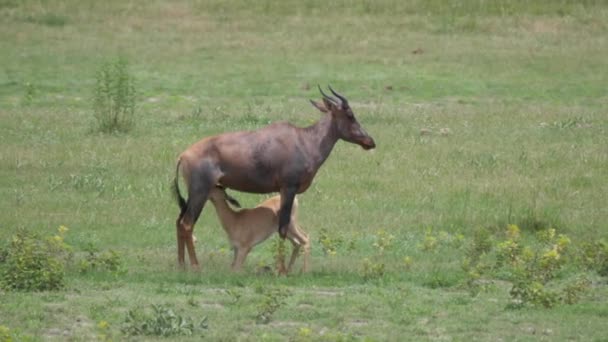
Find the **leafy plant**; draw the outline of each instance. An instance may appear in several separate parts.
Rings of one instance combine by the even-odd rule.
[[[430,252],[436,250],[436,249],[438,245],[438,240],[437,236],[434,235],[433,232],[432,228],[427,228],[425,232],[425,235],[422,243],[420,245],[419,243],[419,248],[423,250],[423,251]]]
[[[285,261],[285,253],[286,249],[285,244],[285,240],[277,236],[272,242],[272,249],[274,253],[276,267],[276,271],[280,274],[286,274],[287,272],[284,261]]]
[[[395,238],[392,234],[388,233],[384,230],[379,230],[375,236],[375,240],[376,240],[373,244],[373,245],[380,253],[384,253],[383,252],[391,247]]]
[[[71,247],[64,242],[64,235],[69,229],[61,225],[54,236],[43,239],[24,229],[20,229],[12,238],[9,245],[4,253],[4,262],[1,267],[0,287],[9,290],[36,291],[53,290],[61,289],[64,285],[65,266],[71,256]]]
[[[473,236],[470,242],[467,246],[465,250],[466,256],[470,259],[473,264],[477,263],[481,256],[488,253],[492,250],[492,243],[491,234],[488,229],[480,228],[473,231]]]
[[[608,243],[604,240],[598,240],[600,241],[587,242],[583,243],[582,247],[579,252],[578,258],[582,265],[588,269],[595,271],[601,276],[608,277]]]
[[[292,294],[288,289],[284,288],[272,287],[274,288],[266,288],[261,290],[263,296],[263,300],[258,306],[256,317],[257,323],[261,324],[265,324],[269,323],[272,319],[273,314],[282,306],[286,304],[286,299]]]
[[[559,294],[554,291],[548,290],[541,282],[532,280],[528,278],[522,278],[514,283],[509,293],[514,300],[511,305],[514,307],[520,307],[530,303],[538,305],[541,305],[546,308],[550,308],[559,302]]]
[[[149,314],[139,309],[133,309],[128,311],[122,331],[124,333],[128,335],[136,335],[159,336],[163,337],[184,335],[189,336],[208,329],[207,319],[206,315],[196,326],[193,319],[184,318],[180,315],[175,314],[173,310],[163,305],[152,305],[152,313]]]
[[[402,261],[403,266],[406,270],[410,270],[411,269],[413,264],[413,258],[412,260],[411,256],[405,256]]]
[[[241,297],[242,297],[242,293],[236,289],[226,289],[223,291],[231,297],[231,303],[234,304],[238,303]]]
[[[319,235],[318,241],[325,255],[333,256],[337,254],[337,250],[341,247],[344,242],[342,238],[331,234],[324,228],[320,230]]]
[[[111,249],[106,251],[101,252],[91,244],[86,249],[87,255],[84,259],[80,260],[79,269],[81,273],[85,273],[97,270],[100,271],[107,271],[115,273],[119,273],[123,271],[122,261],[119,253]]]
[[[36,88],[33,83],[27,81],[24,85],[25,90],[24,93],[23,99],[22,101],[23,105],[28,105],[32,103],[37,93]]]
[[[568,304],[575,303],[587,287],[587,282],[581,280],[567,286],[561,290],[551,289],[547,286],[550,281],[554,279],[557,273],[566,263],[567,259],[565,254],[571,243],[570,239],[562,234],[556,234],[556,230],[552,228],[536,232],[536,237],[539,244],[527,246],[523,244],[519,228],[515,225],[509,225],[506,234],[508,240],[498,243],[497,262],[498,267],[507,267],[514,283],[509,293],[513,299],[512,306],[519,307],[529,304],[542,306],[546,308],[550,308],[561,302]]]
[[[569,304],[574,304],[578,302],[580,298],[589,288],[591,284],[590,280],[585,277],[580,277],[566,286],[562,291],[561,299],[564,303]]]
[[[98,334],[97,335],[97,339],[100,341],[112,341],[110,330],[110,326],[108,322],[104,320],[102,320],[98,322],[97,326],[97,330]]]
[[[94,92],[93,105],[94,117],[97,122],[98,130],[105,133],[122,132],[128,132],[135,126],[135,108],[136,94],[133,77],[128,72],[126,59],[119,58],[114,61],[103,63],[98,71],[96,75],[96,84]]]
[[[369,280],[381,278],[385,275],[385,264],[381,262],[375,262],[368,258],[364,258],[362,265],[362,275],[364,280]]]
[[[13,335],[8,327],[4,326],[5,325],[0,325],[0,342],[12,342],[13,340]]]

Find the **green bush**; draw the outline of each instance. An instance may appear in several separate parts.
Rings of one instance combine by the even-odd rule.
[[[325,255],[334,256],[336,255],[339,248],[343,245],[344,241],[341,237],[332,234],[324,228],[322,228],[319,233],[318,241]]]
[[[262,324],[266,324],[270,322],[274,313],[282,306],[286,304],[285,299],[291,295],[291,293],[288,289],[276,287],[266,288],[261,291],[264,296],[262,302],[258,306],[257,310],[256,319],[257,323]]]
[[[86,246],[87,256],[79,262],[79,269],[81,273],[85,273],[97,270],[98,271],[108,271],[114,273],[120,273],[124,271],[120,254],[113,250],[109,250],[101,252],[95,247],[92,245]]]
[[[588,242],[584,243],[579,253],[579,260],[587,269],[595,271],[601,276],[608,277],[608,243],[602,239],[598,241]]]
[[[382,262],[374,262],[368,258],[364,258],[362,265],[362,270],[361,274],[364,280],[369,281],[369,280],[378,279],[382,278],[385,274],[386,270],[385,269],[385,264]]]
[[[555,279],[557,274],[570,261],[568,257],[571,241],[566,235],[556,234],[556,230],[551,228],[542,230],[536,232],[536,243],[530,243],[524,244],[519,227],[515,225],[509,225],[506,233],[507,239],[497,244],[497,266],[507,270],[513,283],[510,293],[513,300],[512,306],[519,307],[529,304],[550,308],[559,303],[572,304],[576,303],[588,287],[589,283],[586,278],[579,279],[561,288],[556,288],[549,283]]]
[[[129,335],[163,336],[163,337],[183,335],[188,336],[201,332],[208,328],[206,315],[197,325],[193,324],[194,320],[183,317],[174,313],[172,309],[162,305],[152,305],[153,310],[152,314],[147,313],[139,309],[129,310],[126,317],[122,332]]]
[[[96,74],[96,84],[93,101],[94,115],[97,122],[97,129],[103,133],[128,132],[135,126],[135,107],[136,95],[133,77],[128,73],[126,60],[119,57],[116,61],[103,63]]]
[[[35,291],[54,290],[61,289],[64,285],[64,277],[66,264],[71,256],[71,247],[64,242],[64,235],[67,230],[65,226],[60,226],[57,234],[47,239],[43,239],[21,228],[13,237],[3,253],[3,262],[0,266],[1,272],[0,287],[7,290]]]

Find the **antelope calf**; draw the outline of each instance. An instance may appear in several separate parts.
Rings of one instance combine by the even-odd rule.
[[[254,246],[264,241],[276,232],[279,219],[280,201],[280,196],[275,196],[264,201],[254,208],[248,209],[235,210],[229,206],[228,202],[240,208],[237,201],[226,193],[222,187],[216,186],[210,191],[209,199],[214,206],[222,226],[226,232],[230,243],[234,251],[234,256],[232,264],[232,271],[240,270],[248,254]],[[297,199],[294,199],[290,222],[287,229],[286,237],[293,245],[291,258],[286,269],[284,255],[277,256],[278,273],[285,274],[290,271],[302,246],[304,257],[302,271],[306,273],[309,269],[310,243],[308,236],[299,226],[297,222]]]

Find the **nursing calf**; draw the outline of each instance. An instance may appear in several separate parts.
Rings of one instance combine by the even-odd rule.
[[[220,187],[214,187],[210,192],[209,199],[215,207],[217,215],[234,251],[234,256],[231,268],[236,271],[240,270],[248,254],[253,247],[269,238],[272,234],[276,232],[279,219],[280,197],[275,196],[264,201],[254,208],[248,209],[234,210],[228,203],[239,206],[237,202]],[[304,252],[304,257],[302,271],[305,272],[309,270],[310,244],[308,236],[299,226],[297,222],[297,213],[298,201],[294,199],[290,221],[286,233],[286,238],[292,243],[293,248],[289,264],[285,267],[284,255],[278,255],[278,273],[284,274],[290,271],[302,247]]]

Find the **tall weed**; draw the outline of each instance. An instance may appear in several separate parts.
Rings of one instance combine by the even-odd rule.
[[[121,57],[116,60],[111,62],[106,62],[102,64],[96,75],[96,83],[93,101],[94,117],[96,121],[98,130],[105,133],[113,133],[118,132],[122,133],[130,131],[134,126],[136,121],[135,114],[135,110],[136,94],[133,77],[129,74],[126,60]]]

